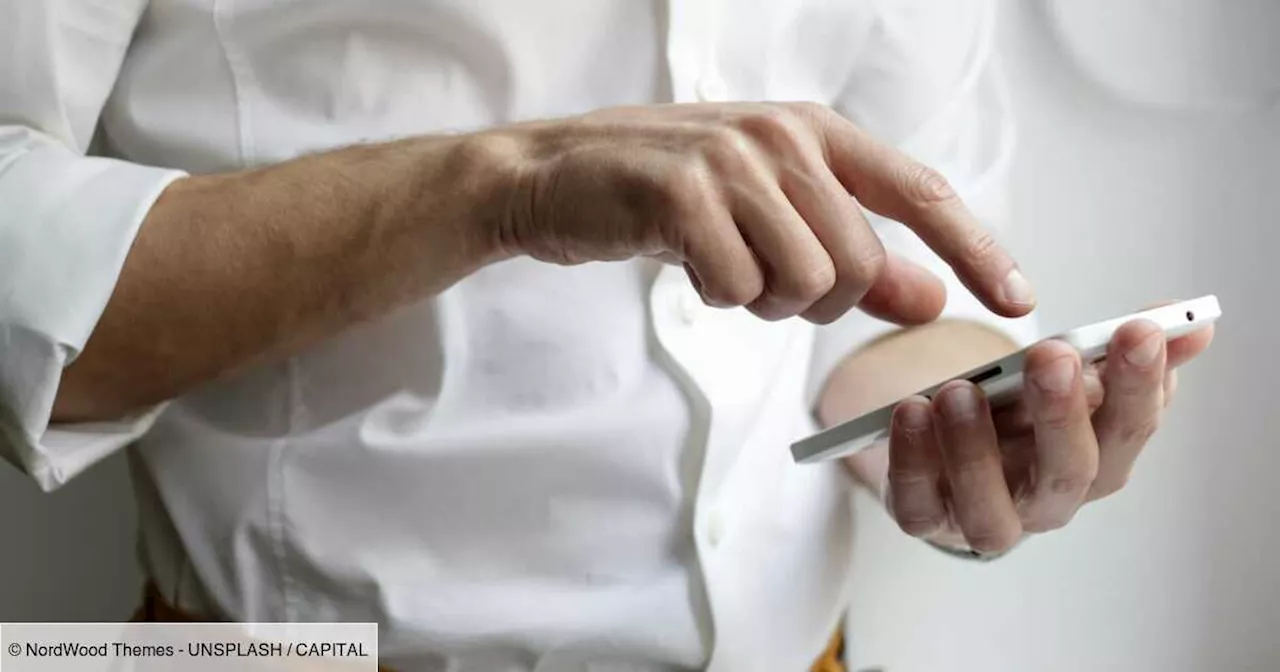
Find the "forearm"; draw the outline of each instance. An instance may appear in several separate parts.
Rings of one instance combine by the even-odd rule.
[[[383,314],[400,305],[438,293],[500,254],[493,238],[506,204],[494,151],[477,151],[473,138],[464,136],[419,139],[334,151],[258,170],[181,179],[165,190],[142,225],[110,301],[84,351],[64,373],[52,419],[63,422],[110,419],[175,396],[192,387],[250,365],[286,355],[353,324]]]
[[[833,370],[818,400],[817,414],[822,426],[828,427],[888,404],[948,378],[1015,351],[1017,347],[1013,340],[993,329],[974,322],[941,320],[924,326],[898,331],[865,346],[852,353]],[[879,474],[861,473],[862,468],[879,469],[881,465],[864,464],[857,461],[846,461],[852,468],[855,476],[865,483],[871,483]]]

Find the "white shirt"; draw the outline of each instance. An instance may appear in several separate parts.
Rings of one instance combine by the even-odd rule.
[[[61,370],[83,347],[103,310],[132,241],[153,200],[174,178],[285,161],[305,152],[413,134],[458,131],[621,104],[731,100],[821,100],[942,171],[993,226],[1001,220],[1000,184],[1013,134],[991,54],[992,5],[984,0],[698,2],[437,0],[0,0],[0,355],[0,453],[50,490],[130,443],[141,518],[143,563],[169,598],[187,609],[243,620],[355,620],[381,623],[381,654],[399,670],[803,670],[817,656],[845,606],[851,542],[850,481],[839,465],[796,466],[787,445],[813,428],[810,409],[829,371],[847,353],[894,327],[855,313],[824,329],[799,320],[765,323],[742,311],[705,308],[680,270],[639,261],[561,267],[520,259],[489,266],[445,292],[287,359],[202,388],[134,419],[80,426],[48,424]],[[875,220],[888,247],[940,271],[950,287],[947,315],[998,325],[1025,343],[1035,335],[1030,320],[1000,321],[980,307],[945,267],[900,225]]]

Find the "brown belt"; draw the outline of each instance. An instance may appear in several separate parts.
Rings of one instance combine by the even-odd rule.
[[[168,622],[172,623],[193,622],[201,622],[206,620],[184,612],[170,605],[153,583],[145,585],[142,603],[132,618],[131,622]],[[824,651],[811,667],[810,672],[846,672],[842,661],[843,653],[843,637],[841,629],[837,630]],[[388,668],[380,667],[378,672],[394,672]]]

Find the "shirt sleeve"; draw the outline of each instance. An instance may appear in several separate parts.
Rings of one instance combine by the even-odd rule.
[[[62,371],[80,353],[103,312],[140,225],[154,200],[181,172],[85,155],[112,87],[147,0],[68,0],[60,2],[27,1],[8,3],[0,12],[0,385],[0,457],[32,476],[44,490],[53,490],[100,459],[131,442],[148,428],[159,408],[118,422],[75,425],[50,425],[50,418]]]
[[[1003,79],[993,51],[995,7],[993,0],[966,0],[944,3],[911,0],[884,4],[856,71],[836,109],[876,136],[941,172],[982,223],[1000,240],[1008,225],[1007,178],[1014,142],[1014,127]],[[948,298],[941,319],[973,321],[1002,331],[1021,346],[1030,345],[1039,335],[1035,316],[1007,320],[989,311],[968,291],[949,267],[902,224],[865,212],[887,249],[933,271],[945,284]],[[901,327],[853,310],[843,318],[816,331],[807,393],[812,408],[834,368],[853,351]]]

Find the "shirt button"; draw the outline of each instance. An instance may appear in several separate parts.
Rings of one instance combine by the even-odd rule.
[[[696,86],[696,91],[699,99],[703,102],[722,102],[727,100],[728,96],[727,86],[723,79],[717,75],[712,73],[708,73],[699,80]]]
[[[687,293],[682,293],[679,297],[677,301],[676,311],[680,321],[687,326],[692,326],[696,321],[701,307],[699,302],[699,298],[694,295]]]
[[[706,538],[708,545],[712,548],[718,547],[724,540],[726,528],[724,517],[720,512],[714,510],[708,517],[706,524]]]

